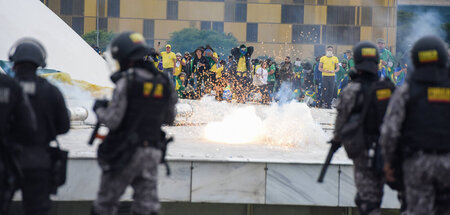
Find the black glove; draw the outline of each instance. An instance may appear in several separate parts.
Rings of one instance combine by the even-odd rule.
[[[122,71],[117,71],[119,72],[114,72],[110,77],[111,81],[115,84],[121,77],[122,79],[123,73]]]
[[[328,142],[329,143],[333,146],[330,147],[332,147],[334,151],[338,151],[336,150],[339,149],[341,145],[341,143],[333,139]]]
[[[104,100],[104,99],[102,100],[95,100],[95,102],[93,108],[94,112],[99,108],[104,107],[102,108],[106,108],[108,105],[109,101],[108,100]]]

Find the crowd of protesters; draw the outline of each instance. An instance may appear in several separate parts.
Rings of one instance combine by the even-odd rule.
[[[293,100],[304,101],[310,106],[325,108],[332,108],[341,91],[351,80],[351,72],[354,68],[355,64],[351,50],[346,50],[340,60],[336,55],[333,46],[328,46],[324,56],[317,56],[315,61],[297,58],[292,62],[290,56],[286,56],[284,61],[278,63],[271,59],[264,59],[252,58],[254,48],[241,45],[232,49],[229,56],[219,56],[210,45],[199,47],[192,52],[173,53],[171,45],[167,44],[164,51],[154,59],[155,65],[161,71],[165,73],[173,80],[173,84],[180,98],[189,99],[199,99],[206,95],[214,95],[216,100],[241,103],[252,102],[258,102],[264,104],[268,104],[282,100]],[[398,63],[389,50],[385,48],[385,43],[384,39],[377,39],[377,43],[380,53],[379,76],[390,80],[398,86],[404,82],[407,71],[407,65]]]

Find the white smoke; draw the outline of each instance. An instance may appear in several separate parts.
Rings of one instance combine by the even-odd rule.
[[[228,112],[221,121],[212,122],[207,124],[205,128],[205,138],[215,142],[226,143],[261,143],[273,145],[292,146],[298,146],[303,149],[307,150],[311,148],[326,142],[327,136],[318,123],[313,118],[311,114],[310,109],[306,104],[292,101],[283,105],[274,104],[267,108],[257,109],[253,106],[241,107],[236,108]]]
[[[68,107],[82,107],[88,110],[88,118],[84,121],[87,123],[94,124],[96,121],[96,117],[92,109],[94,101],[95,98],[92,96],[90,92],[79,87],[79,86],[67,84],[57,80],[50,76],[51,77],[47,77],[47,81],[48,80],[58,88],[62,93],[65,99],[67,108]]]
[[[445,39],[446,33],[441,26],[443,23],[441,15],[439,13],[432,11],[425,12],[415,12],[416,14],[415,19],[410,23],[412,23],[410,31],[411,33],[405,38],[401,38],[401,43],[406,44],[410,47],[419,39],[425,36],[432,35]]]

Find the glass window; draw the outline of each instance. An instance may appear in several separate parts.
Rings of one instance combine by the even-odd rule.
[[[330,44],[349,45],[353,45],[358,42],[360,41],[360,27],[348,26],[328,26],[325,28],[323,28],[323,35],[325,35],[325,44]]]
[[[146,19],[145,19],[143,23],[143,36],[146,38],[154,38],[154,20]],[[153,46],[153,43],[152,44]]]
[[[210,30],[211,28],[211,22],[207,21],[201,21],[201,30]]]
[[[82,0],[73,0],[72,14],[74,15],[83,16],[84,14],[84,2],[86,1]]]
[[[247,20],[247,4],[238,3],[236,4],[235,13],[235,22],[246,22]]]
[[[100,18],[98,19],[99,23],[99,29],[102,30],[108,31],[108,19],[106,18]]]
[[[372,8],[370,7],[362,7],[361,25],[364,26],[371,26],[372,24]]]
[[[60,11],[61,15],[72,15],[73,5],[73,0],[65,0],[61,1],[60,7]]]
[[[301,24],[303,23],[304,15],[304,8],[303,6],[291,5],[282,5],[282,18],[281,22],[284,23],[297,23]]]
[[[212,25],[212,29],[219,32],[223,32],[224,30],[224,22],[213,22]]]
[[[172,20],[177,20],[178,18],[178,1],[168,1],[167,4],[167,19]]]
[[[355,7],[334,6],[328,6],[327,9],[327,24],[355,25]]]
[[[315,44],[320,43],[320,26],[318,25],[293,25],[292,30],[292,42],[294,43],[311,44]]]
[[[258,24],[256,23],[247,23],[247,33],[246,38],[247,42],[257,42],[258,40]]]
[[[108,5],[108,17],[119,17],[120,15],[120,0],[109,0],[107,1]]]
[[[82,17],[73,17],[72,20],[72,28],[76,33],[80,35],[84,34],[84,18]]]

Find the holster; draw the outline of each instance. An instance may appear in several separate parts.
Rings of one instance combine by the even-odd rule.
[[[133,132],[131,133],[123,131],[124,132],[113,132],[109,133],[103,142],[99,146],[97,154],[99,164],[104,172],[119,171],[123,170],[131,159],[136,150],[139,145],[139,139],[137,133]]]

